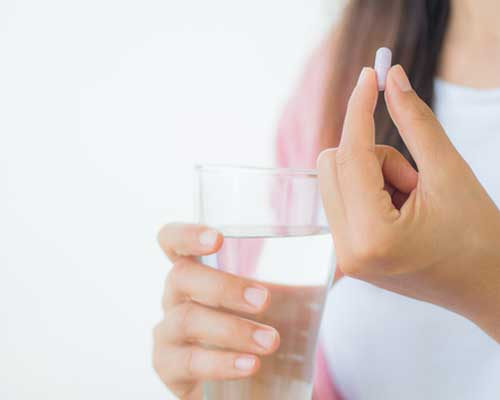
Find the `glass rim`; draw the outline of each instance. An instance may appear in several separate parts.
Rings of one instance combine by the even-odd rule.
[[[292,176],[318,178],[318,171],[315,169],[289,168],[281,167],[264,167],[243,165],[231,164],[195,164],[195,171],[200,173],[207,172],[221,173],[232,172],[237,172],[252,173],[266,175],[290,175]]]

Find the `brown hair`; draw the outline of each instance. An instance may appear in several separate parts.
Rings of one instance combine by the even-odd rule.
[[[324,103],[324,113],[320,144],[321,148],[337,146],[339,142],[348,99],[362,66],[372,65],[376,50],[383,46],[391,48],[393,52],[393,63],[402,65],[407,72],[415,90],[424,101],[432,107],[434,94],[433,81],[437,71],[440,54],[448,24],[451,0],[350,0],[340,24],[332,34],[331,74],[327,82]],[[389,116],[383,101],[379,101],[375,112],[376,134],[377,143],[390,145],[396,148],[413,162],[392,121]]]

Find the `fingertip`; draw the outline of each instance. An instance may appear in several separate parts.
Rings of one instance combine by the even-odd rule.
[[[336,147],[334,148],[328,148],[321,151],[317,158],[316,163],[316,167],[319,171],[325,166],[327,162],[333,158],[338,148]]]
[[[396,89],[403,92],[409,92],[413,90],[412,86],[408,77],[403,67],[399,64],[393,66],[389,71],[388,76]]]
[[[378,90],[377,73],[373,68],[369,67],[364,67],[361,72],[356,86],[358,90],[360,89],[367,90],[373,95],[378,95]]]
[[[397,126],[403,112],[404,113],[410,98],[408,95],[408,91],[400,89],[402,84],[405,88],[404,84],[398,83],[399,80],[404,79],[401,75],[407,76],[400,64],[392,66],[388,73],[384,96],[388,111],[393,121]]]
[[[378,90],[377,75],[374,69],[370,67],[364,67],[361,72],[354,90],[349,101],[347,115],[346,113],[347,118],[352,111],[357,112],[364,110],[373,113],[376,106],[379,92]]]
[[[170,223],[161,228],[157,235],[157,240],[160,246],[171,260],[175,260],[178,256],[199,256],[211,254],[217,252],[223,244],[223,235],[217,230],[207,226],[201,225],[181,223]]]
[[[408,77],[402,66],[398,64],[399,65],[395,65],[389,70],[386,83],[386,89],[384,95],[385,99],[389,112],[395,109],[407,99],[411,99],[411,96],[407,96],[407,94],[412,93],[413,89],[410,82]]]
[[[376,72],[373,68],[369,67],[363,67],[360,73],[357,83],[357,87],[361,86],[368,85],[375,83],[376,84],[377,77]]]

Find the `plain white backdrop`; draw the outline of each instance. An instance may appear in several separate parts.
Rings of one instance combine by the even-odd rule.
[[[229,1],[174,0],[96,0],[78,1],[56,0],[1,0],[0,5],[0,212],[0,399],[171,399],[151,368],[151,328],[161,318],[160,299],[163,284],[169,265],[156,244],[156,231],[166,221],[193,219],[193,164],[201,162],[273,165],[274,128],[287,98],[292,92],[305,61],[332,21],[322,0]]]

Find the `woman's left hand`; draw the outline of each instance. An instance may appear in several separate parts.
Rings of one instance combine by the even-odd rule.
[[[378,95],[375,71],[370,68],[364,69],[350,99],[340,147],[323,152],[318,159],[322,197],[335,242],[339,267],[346,275],[367,281],[386,289],[445,307],[470,319],[500,343],[500,212],[451,142],[430,109],[414,92],[404,71],[399,65],[389,71],[385,99],[391,116],[418,167],[418,172],[393,148],[375,145],[375,132],[373,115]]]

